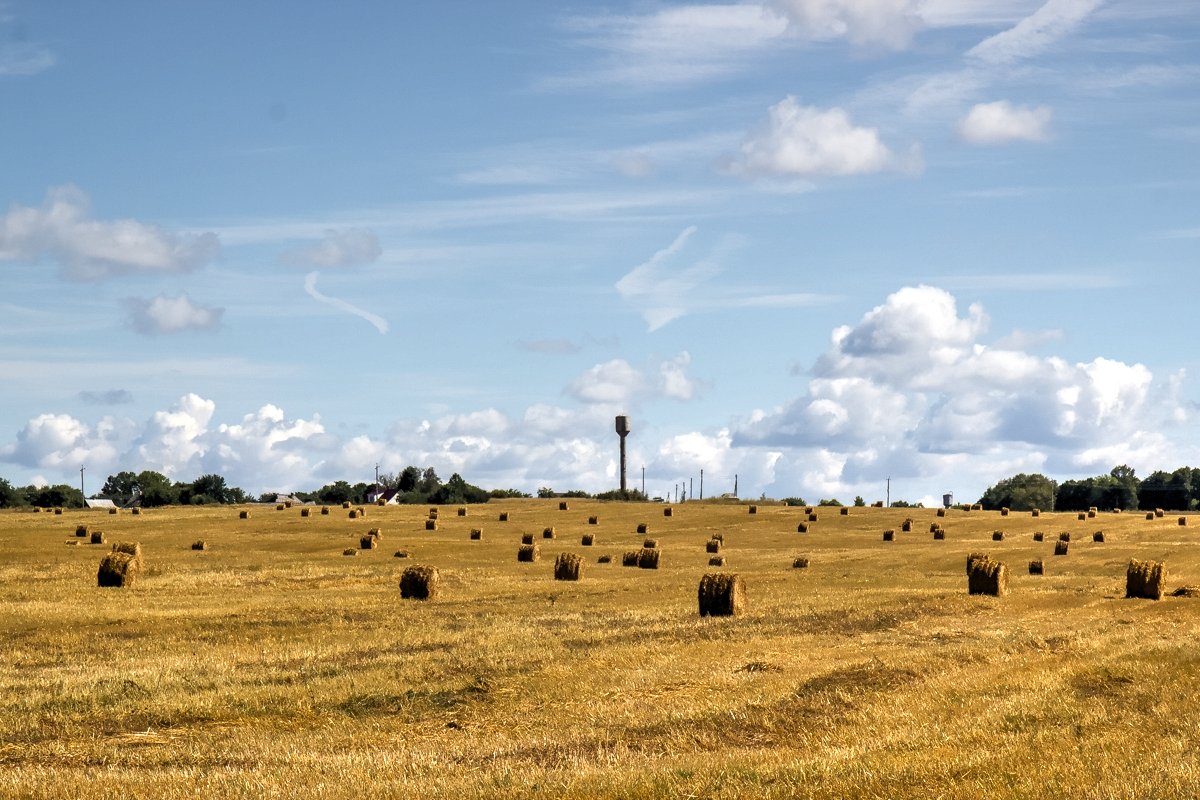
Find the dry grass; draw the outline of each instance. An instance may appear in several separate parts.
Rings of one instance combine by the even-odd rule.
[[[1130,513],[1105,517],[1106,544],[1094,545],[1074,514],[1009,515],[1005,542],[991,543],[997,512],[948,513],[949,542],[907,536],[885,547],[878,535],[910,515],[928,527],[935,510],[856,509],[849,518],[831,514],[802,539],[811,568],[791,570],[800,509],[688,503],[657,536],[667,555],[653,572],[594,565],[582,582],[555,582],[548,565],[517,564],[511,555],[518,531],[470,543],[468,522],[448,514],[447,534],[423,531],[424,508],[386,507],[371,513],[419,563],[437,565],[445,592],[432,604],[401,601],[396,587],[405,562],[368,553],[356,559],[336,555],[362,532],[344,516],[263,515],[234,526],[228,507],[161,509],[142,517],[0,513],[0,617],[6,650],[0,673],[0,797],[100,799],[115,795],[145,798],[302,796],[338,800],[366,797],[759,798],[1182,798],[1200,796],[1200,656],[1200,603],[1169,590],[1200,583],[1200,545],[1171,517],[1149,521]],[[542,543],[548,561],[577,546],[588,516],[603,511],[608,552],[638,551],[633,526],[648,513],[645,505],[577,501],[574,512],[560,515],[553,500],[500,502],[534,532],[554,522],[564,535]],[[1010,574],[1007,597],[969,597],[963,590],[963,557],[987,549],[1011,565],[1049,557],[1054,544],[1031,540],[1036,524],[1049,531],[1071,529],[1081,541],[1045,575]],[[111,539],[139,539],[149,556],[136,585],[119,591],[96,588],[97,550],[63,546],[78,522],[100,520]],[[698,618],[696,590],[711,557],[702,546],[715,530],[751,592],[751,603],[738,618]],[[1126,600],[1123,579],[1130,558],[1170,562],[1172,581],[1160,602]],[[199,537],[212,546],[205,554],[189,551]]]

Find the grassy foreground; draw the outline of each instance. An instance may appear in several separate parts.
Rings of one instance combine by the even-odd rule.
[[[1200,517],[1181,528],[1175,514],[1149,521],[1141,514],[1011,514],[910,509],[816,509],[820,519],[798,534],[802,508],[687,503],[666,519],[657,505],[527,501],[471,506],[467,518],[443,507],[438,531],[424,531],[425,507],[369,508],[357,521],[338,508],[303,519],[298,508],[255,507],[246,521],[231,507],[149,510],[141,514],[0,512],[0,798],[268,798],[461,797],[1182,798],[1200,793],[1200,600],[1170,596],[1159,602],[1124,599],[1124,569],[1130,557],[1166,560],[1171,588],[1200,582]],[[695,590],[708,565],[705,542],[722,532],[728,567],[747,582],[748,612],[737,618],[699,618]],[[97,589],[96,570],[105,546],[74,536],[79,523],[143,545],[146,569],[134,589]],[[966,553],[987,552],[1010,566],[1010,595],[1000,598],[967,596]],[[412,562],[440,568],[443,596],[430,603],[400,600],[398,576]],[[636,524],[646,521],[663,552],[659,570],[623,568],[620,554],[641,544]],[[582,581],[554,582],[552,559],[564,550],[586,557]],[[537,564],[516,562],[523,532],[535,534],[543,555]],[[382,548],[343,556],[373,526],[383,529]],[[1059,531],[1073,534],[1068,556],[1051,556]],[[1045,576],[1026,574],[1032,558],[1045,558]],[[948,531],[943,542],[927,532],[935,520]],[[791,569],[800,554],[811,557],[809,569]]]

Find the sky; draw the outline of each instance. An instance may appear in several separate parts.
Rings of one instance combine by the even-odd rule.
[[[214,472],[252,493],[308,489],[419,465],[489,488],[607,490],[619,484],[615,414],[630,415],[630,485],[664,497],[680,485],[747,496],[938,501],[946,491],[965,501],[1012,473],[1037,471],[1063,481],[1130,464],[1141,474],[1200,462],[1196,425],[1200,367],[1190,306],[1200,286],[1200,5],[1191,0],[769,0],[742,3],[596,2],[66,2],[0,1],[0,475],[17,485],[84,482],[89,495],[117,470],[158,470],[179,481]]]

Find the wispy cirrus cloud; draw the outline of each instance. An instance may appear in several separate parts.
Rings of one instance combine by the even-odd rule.
[[[390,328],[387,320],[380,316],[353,305],[343,300],[327,296],[319,292],[316,288],[316,283],[319,276],[319,271],[312,271],[305,277],[304,288],[308,295],[319,302],[326,304],[334,308],[358,317],[368,322],[381,334],[386,334]]]
[[[373,231],[364,228],[346,228],[342,229],[327,229],[321,241],[284,251],[279,260],[287,264],[326,268],[364,265],[378,260],[382,252],[378,238]]]

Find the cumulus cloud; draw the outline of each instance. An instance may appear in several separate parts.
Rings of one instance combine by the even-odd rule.
[[[775,0],[769,5],[788,19],[790,31],[808,40],[830,40],[844,38],[856,45],[878,45],[897,50],[908,47],[913,36],[923,25],[918,5],[911,0]]]
[[[130,323],[137,332],[147,335],[169,334],[190,331],[213,331],[219,328],[224,311],[224,308],[195,305],[185,292],[177,296],[160,295],[153,298],[130,298],[125,301]]]
[[[1090,14],[1102,4],[1103,0],[1049,0],[1039,9],[1010,28],[986,39],[968,51],[967,56],[989,64],[1003,65],[1011,63],[1037,55],[1050,47],[1057,41],[1073,32]]]
[[[14,442],[0,448],[0,460],[32,468],[57,469],[67,474],[77,473],[81,466],[88,468],[103,468],[112,462],[117,453],[120,425],[114,420],[106,417],[93,427],[69,415],[48,413],[32,418],[18,433]]]
[[[894,156],[882,141],[876,129],[855,126],[846,111],[840,108],[822,109],[798,104],[794,97],[789,96],[769,109],[769,120],[767,126],[743,142],[740,155],[730,165],[733,172],[750,176],[840,176],[875,173],[898,165]]]
[[[815,363],[806,393],[779,408],[757,414],[736,429],[733,443],[738,446],[789,448],[789,453],[819,456],[829,466],[820,485],[830,490],[893,473],[910,476],[941,475],[944,480],[962,479],[973,469],[994,481],[1006,473],[997,472],[996,463],[1018,464],[1027,469],[1074,472],[1083,468],[1105,469],[1123,461],[1145,465],[1151,452],[1161,459],[1154,467],[1178,457],[1167,450],[1165,433],[1188,417],[1175,392],[1157,385],[1147,367],[1099,357],[1079,363],[1021,352],[1008,343],[985,344],[988,319],[978,304],[961,314],[954,297],[942,289],[922,285],[899,290],[853,325],[834,330],[830,349]]]
[[[568,395],[581,402],[596,405],[625,407],[653,397],[687,401],[695,398],[700,384],[686,373],[691,361],[690,353],[683,351],[674,358],[660,363],[652,369],[656,375],[652,380],[644,370],[635,367],[623,359],[615,359],[591,367],[571,382],[565,390]]]
[[[50,189],[41,208],[14,206],[0,220],[0,261],[20,261],[35,262],[45,259],[57,262],[67,277],[82,280],[95,280],[128,273],[179,273],[195,269],[210,262],[219,252],[219,241],[215,233],[178,234],[132,219],[105,221],[91,219],[90,199],[79,188],[68,185]]]
[[[378,238],[372,231],[362,228],[328,229],[320,242],[286,251],[280,258],[284,263],[312,267],[339,267],[363,265],[376,261],[382,252]]]
[[[982,145],[1001,144],[1017,141],[1042,141],[1048,137],[1047,129],[1053,111],[1047,106],[1030,107],[1015,106],[1004,99],[996,102],[976,104],[960,122],[959,131],[962,138],[969,143]]]

